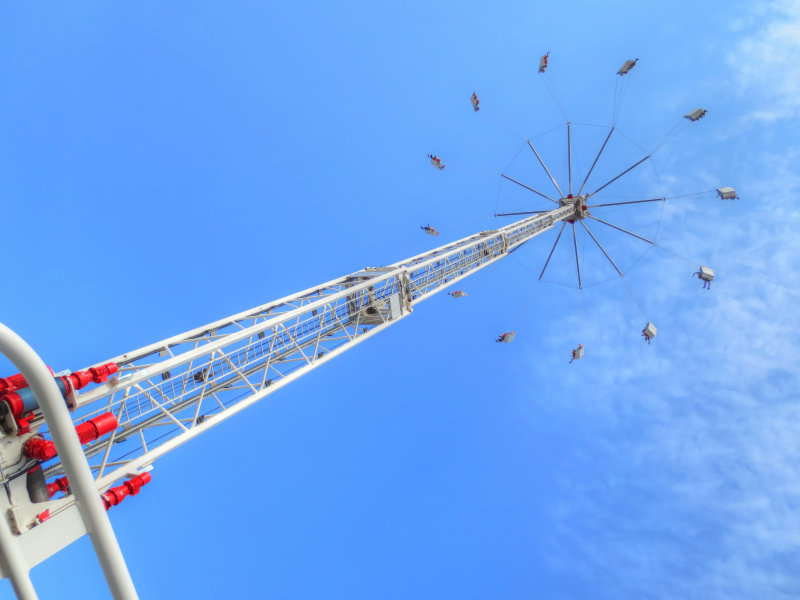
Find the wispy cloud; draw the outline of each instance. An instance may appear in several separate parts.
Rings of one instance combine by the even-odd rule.
[[[547,546],[556,570],[560,562],[581,557],[580,571],[591,581],[610,581],[608,597],[679,598],[800,598],[800,371],[796,366],[800,348],[800,236],[800,211],[793,191],[800,188],[800,152],[790,149],[781,153],[763,151],[753,154],[754,169],[763,177],[741,179],[751,205],[723,223],[712,217],[697,221],[693,231],[670,241],[677,248],[698,247],[718,271],[712,292],[698,290],[691,301],[679,291],[687,265],[659,265],[664,290],[647,299],[655,314],[670,314],[670,331],[661,332],[647,353],[635,354],[612,333],[631,327],[611,300],[594,307],[601,349],[588,347],[587,356],[607,352],[621,357],[619,368],[608,368],[612,359],[580,364],[583,376],[565,384],[572,393],[558,398],[577,416],[597,420],[597,438],[586,442],[560,481],[562,503],[552,509],[556,529]],[[576,327],[578,317],[568,316],[559,329]]]
[[[751,7],[748,14],[735,21],[732,27],[741,37],[727,58],[738,94],[756,99],[758,107],[753,109],[750,116],[759,120],[769,122],[796,116],[800,110],[800,3],[796,0],[781,0],[765,4],[757,4]]]

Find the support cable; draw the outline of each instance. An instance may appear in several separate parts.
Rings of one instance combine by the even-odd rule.
[[[654,247],[680,259],[683,260],[692,265],[698,265],[702,263],[693,261],[662,246],[654,243]]]
[[[560,97],[554,80],[548,72],[543,73],[541,78],[551,96],[557,108],[566,122],[568,119],[564,104]]]
[[[480,116],[509,133],[524,140],[526,137],[518,132],[512,129],[501,122],[493,118],[486,113],[484,109],[479,112],[479,116]]]
[[[633,293],[625,278],[620,276],[620,282],[621,280],[624,286],[640,313],[643,318],[647,320],[649,318],[647,314]]]

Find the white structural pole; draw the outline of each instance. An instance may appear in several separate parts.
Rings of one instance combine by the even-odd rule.
[[[55,381],[42,360],[28,344],[9,328],[0,323],[0,352],[10,360],[25,377],[35,395],[54,442],[87,531],[90,537],[113,598],[117,600],[133,600],[138,598],[135,588],[101,499],[95,486],[95,482],[72,422],[68,409]],[[22,581],[23,592],[34,592],[26,573],[29,591]],[[19,564],[10,564],[10,573],[19,573]],[[1,527],[4,536],[8,533],[6,524]],[[6,556],[6,560],[16,561],[16,557]],[[35,592],[33,596],[19,596],[23,598],[35,598]]]
[[[37,600],[37,596],[29,575],[29,568],[24,558],[18,541],[11,533],[7,519],[2,519],[0,526],[0,562],[4,570],[8,575],[13,588],[19,600]]]

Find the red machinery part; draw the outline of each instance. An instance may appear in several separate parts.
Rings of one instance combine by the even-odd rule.
[[[4,378],[0,378],[0,392],[4,392],[13,391],[20,388],[25,387],[28,385],[24,376],[20,373]]]
[[[0,394],[0,399],[7,404],[11,413],[16,417],[20,417],[25,410],[25,406],[23,398],[16,392],[9,392],[7,393]]]
[[[79,425],[75,428],[80,442],[82,445],[95,440],[103,435],[112,431],[117,427],[118,423],[116,419],[112,413],[108,412]],[[26,441],[23,447],[23,452],[27,457],[42,461],[46,461],[53,458],[57,455],[57,451],[54,442],[44,439],[40,436],[35,436]]]
[[[18,373],[5,378],[0,378],[0,393],[10,392],[29,386],[25,378],[21,373]],[[53,374],[52,368],[48,366],[49,373]]]
[[[0,379],[0,399],[8,404],[12,414],[16,417],[21,416],[24,412],[36,409],[38,404],[32,390],[28,389],[26,379],[20,374],[16,374],[4,379]],[[85,371],[77,371],[65,376],[55,377],[56,382],[62,395],[66,398],[71,391],[81,389],[90,383],[102,383],[119,370],[116,363],[111,362],[100,366],[91,368]]]
[[[60,477],[53,482],[47,484],[47,488],[48,492],[51,497],[57,493],[62,492],[66,493],[69,489],[69,485],[68,481],[66,477]]]
[[[91,441],[95,440],[103,435],[112,431],[118,426],[117,420],[113,414],[109,412],[100,415],[91,420],[81,424],[75,428],[81,444],[85,444]]]
[[[107,511],[111,507],[119,504],[123,499],[129,495],[135,495],[139,493],[141,487],[151,481],[151,476],[148,471],[126,481],[123,485],[112,488],[100,496]]]
[[[111,362],[100,366],[90,368],[85,371],[76,371],[68,375],[63,377],[63,379],[69,378],[75,390],[81,389],[90,383],[102,383],[108,380],[109,377],[118,372],[118,367],[116,363]]]
[[[118,371],[118,366],[115,362],[110,362],[95,368],[91,368],[87,370],[92,374],[92,381],[95,383],[104,383],[112,375],[116,374]]]
[[[57,451],[54,442],[46,440],[38,436],[37,437],[33,437],[26,441],[23,447],[23,452],[28,458],[32,458],[41,461],[46,461],[51,459],[57,455]]]

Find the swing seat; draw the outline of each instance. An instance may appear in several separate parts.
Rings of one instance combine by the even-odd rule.
[[[628,73],[635,65],[638,59],[633,60],[626,60],[622,66],[617,72],[618,75],[622,76]]]
[[[705,266],[701,266],[697,274],[700,279],[704,281],[709,281],[707,282],[713,281],[714,277],[714,271],[710,268]]]
[[[707,112],[707,110],[700,108],[698,108],[684,115],[684,118],[686,118],[693,122],[698,120],[704,116]]]

